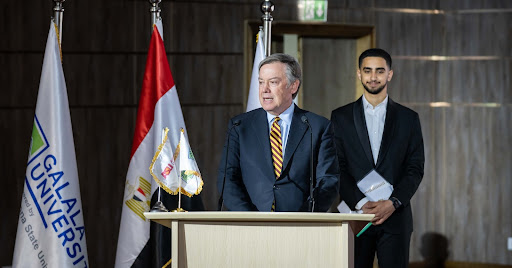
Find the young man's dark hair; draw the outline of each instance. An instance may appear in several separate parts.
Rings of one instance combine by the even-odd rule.
[[[392,60],[390,54],[384,50],[379,48],[372,48],[365,51],[360,55],[359,60],[359,68],[361,68],[361,65],[365,57],[379,57],[384,58],[389,69],[391,69],[392,65]]]

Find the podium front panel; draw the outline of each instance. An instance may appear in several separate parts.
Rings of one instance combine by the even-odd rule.
[[[245,222],[229,223],[207,222],[195,222],[179,221],[178,226],[178,267],[255,267],[288,267],[292,268],[303,267],[348,267],[349,261],[347,252],[349,227],[347,223],[285,223]]]

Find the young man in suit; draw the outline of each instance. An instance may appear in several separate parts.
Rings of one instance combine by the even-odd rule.
[[[229,122],[227,137],[218,171],[218,188],[225,205],[229,210],[240,211],[312,211],[327,211],[336,197],[338,189],[338,168],[331,124],[326,118],[301,109],[292,102],[297,94],[301,83],[301,68],[295,58],[285,54],[272,54],[259,64],[259,98],[262,108],[235,116]],[[314,185],[313,198],[315,202],[312,209],[310,190],[311,161],[313,161]]]
[[[392,61],[390,55],[384,50],[375,48],[364,51],[360,56],[357,75],[365,90],[363,96],[356,101],[333,111],[331,118],[335,135],[335,140],[340,170],[340,196],[352,210],[359,210],[364,213],[375,214],[372,227],[355,240],[355,268],[372,268],[376,251],[380,268],[391,268],[408,267],[410,239],[413,228],[412,214],[410,200],[418,188],[424,173],[424,152],[420,121],[417,113],[393,101],[388,95],[388,82],[393,78]],[[376,171],[394,187],[390,199],[370,202],[356,184],[372,170]]]

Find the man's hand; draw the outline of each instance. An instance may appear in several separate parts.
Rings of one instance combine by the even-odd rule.
[[[375,216],[372,220],[373,225],[379,225],[381,224],[388,219],[395,210],[392,201],[388,200],[381,200],[383,201],[379,201],[375,202],[369,201],[362,207],[363,213],[368,214],[375,214]]]

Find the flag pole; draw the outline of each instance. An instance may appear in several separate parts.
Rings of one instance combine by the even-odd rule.
[[[151,5],[150,9],[151,17],[151,27],[152,27],[158,22],[156,21],[160,19],[160,14],[161,10],[159,6],[158,6],[161,1],[162,0],[149,0],[149,1]],[[169,212],[169,211],[161,201],[161,188],[159,184],[158,186],[158,190],[157,201],[153,206],[151,209],[151,212]],[[164,129],[163,128],[161,138],[163,143],[166,134]]]
[[[161,0],[149,0],[149,1],[151,5],[150,9],[151,17],[151,27],[156,24],[158,20],[161,20],[161,18],[160,14],[161,10],[159,6],[159,2],[160,4]]]
[[[181,161],[182,147],[180,143],[180,150],[179,154],[180,164],[180,168],[178,171],[178,208],[176,208],[176,210],[171,211],[174,212],[188,212],[182,208],[181,207],[181,195],[182,197],[181,188],[181,169],[182,165]],[[184,133],[184,129],[182,128],[179,130]],[[180,138],[180,142],[181,144],[181,140]],[[186,153],[188,153],[187,151]]]
[[[157,201],[152,207],[150,212],[169,212],[169,211],[161,201],[161,188],[159,184],[158,186],[158,190]],[[162,129],[161,139],[163,143],[167,134],[166,131],[166,129]]]
[[[265,57],[269,56],[271,53],[271,29],[273,18],[271,15],[271,12],[274,11],[274,5],[270,0],[266,0],[262,2],[261,6],[261,10],[264,15],[263,14],[262,18],[264,29],[264,45]]]
[[[64,8],[63,7],[63,2],[66,0],[54,0],[55,4],[54,9],[53,7],[54,14],[53,19],[58,28],[58,37],[59,45],[61,44],[62,36],[62,24]]]

